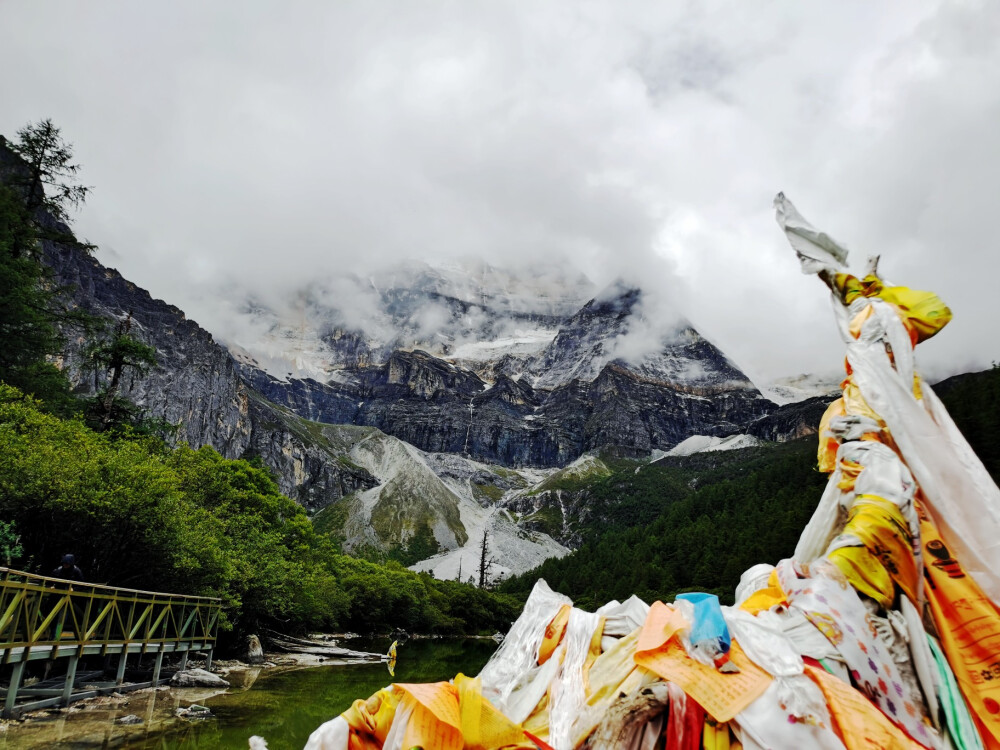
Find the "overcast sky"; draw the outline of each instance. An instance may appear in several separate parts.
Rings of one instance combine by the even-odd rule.
[[[321,275],[363,271],[406,258],[480,257],[502,266],[541,261],[582,271],[600,285],[623,276],[668,299],[752,376],[760,379],[836,369],[843,358],[821,284],[803,275],[773,217],[772,197],[783,189],[808,219],[847,245],[858,270],[868,253],[881,252],[888,279],[941,293],[956,315],[952,325],[918,354],[927,371],[938,377],[1000,360],[997,228],[1000,157],[1000,3],[915,0],[904,2],[473,2],[325,2],[177,2],[1,0],[0,16],[0,132],[10,136],[25,122],[50,116],[73,144],[92,196],[75,221],[77,232],[101,247],[97,257],[213,330],[223,330],[228,300],[248,292],[281,296]]]

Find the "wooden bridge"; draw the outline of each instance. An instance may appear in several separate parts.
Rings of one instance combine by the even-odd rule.
[[[179,653],[183,670],[190,652],[204,652],[210,669],[221,606],[220,599],[116,588],[46,577],[0,567],[0,675],[10,669],[9,683],[3,695],[3,717],[12,717],[28,710],[52,706],[115,691],[132,690],[159,684],[164,654]],[[22,684],[26,667],[30,661],[68,659],[65,676],[26,687]],[[128,657],[155,654],[151,680],[123,685]],[[104,670],[78,675],[77,666],[82,657],[107,657],[118,656],[115,682],[102,681]],[[75,689],[79,682],[87,683],[84,690]]]

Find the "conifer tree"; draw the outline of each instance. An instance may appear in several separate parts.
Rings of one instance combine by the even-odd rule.
[[[62,138],[60,130],[49,118],[35,123],[30,123],[17,131],[17,141],[10,143],[10,148],[24,159],[27,169],[13,177],[13,181],[23,194],[26,208],[33,218],[41,207],[54,218],[65,223],[69,223],[69,209],[77,207],[84,202],[91,188],[76,183],[80,165],[73,163],[73,147]]]
[[[92,412],[95,419],[95,426],[100,432],[122,424],[134,423],[142,417],[134,405],[119,397],[123,377],[130,374],[133,378],[144,376],[157,362],[155,348],[143,343],[131,335],[132,318],[131,312],[119,322],[111,335],[90,345],[85,352],[85,367],[94,373],[97,396],[94,402]]]
[[[59,129],[47,119],[21,127],[14,143],[0,137],[0,149],[5,150],[0,188],[0,302],[0,379],[42,399],[51,411],[66,412],[74,409],[67,376],[54,364],[63,352],[65,329],[89,330],[95,320],[82,309],[70,307],[64,295],[66,289],[54,281],[52,271],[42,263],[43,241],[48,240],[71,245],[84,252],[92,252],[94,246],[78,241],[60,222],[68,221],[68,210],[83,202],[90,188],[75,183],[79,165],[73,163],[72,146],[62,139]]]
[[[56,325],[68,318],[79,318],[78,314],[65,310],[57,298],[59,290],[50,283],[50,273],[37,259],[37,236],[22,201],[16,191],[0,184],[0,327],[0,380],[16,387],[45,401],[50,408],[59,412],[69,407],[71,400],[67,378],[47,359],[59,354],[63,344]]]

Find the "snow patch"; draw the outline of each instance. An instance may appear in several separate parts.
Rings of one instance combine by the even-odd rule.
[[[764,445],[764,441],[751,435],[739,434],[723,438],[710,436],[697,435],[687,438],[664,455],[670,456],[685,456],[701,452],[723,451]]]
[[[432,532],[444,551],[412,566],[413,570],[428,571],[440,579],[456,579],[461,568],[463,581],[472,576],[477,579],[483,533],[487,534],[490,557],[497,560],[490,572],[491,581],[531,570],[550,557],[563,557],[569,550],[545,534],[519,528],[503,505],[507,499],[551,475],[551,470],[518,470],[496,467],[453,454],[425,452],[406,442],[373,430],[351,445],[349,456],[352,461],[372,473],[380,481],[379,486],[354,495],[351,516],[344,529],[351,546],[368,543],[380,548],[384,544],[371,524],[372,512],[386,493],[428,502]],[[468,538],[461,546],[445,519],[445,506],[454,506]],[[494,503],[488,500],[481,488],[494,482],[509,488]],[[576,461],[580,470],[589,465],[587,461]]]
[[[764,396],[780,405],[799,402],[810,398],[838,393],[843,374],[839,372],[818,375],[812,374],[802,374],[778,379],[764,385],[760,389]]]
[[[533,330],[515,330],[511,336],[490,340],[465,342],[454,348],[447,357],[455,361],[463,361],[480,362],[493,360],[508,354],[521,356],[537,354],[550,344],[559,330],[548,328],[540,328]]]

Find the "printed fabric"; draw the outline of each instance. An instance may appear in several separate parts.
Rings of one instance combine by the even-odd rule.
[[[855,590],[831,564],[821,563],[811,566],[815,577],[799,577],[791,560],[783,560],[777,567],[780,582],[791,606],[802,611],[810,622],[825,635],[841,654],[849,668],[852,680],[859,690],[881,709],[883,714],[912,738],[927,748],[941,747],[923,721],[921,703],[910,699],[898,670],[889,653],[880,646],[878,636],[867,611]]]

